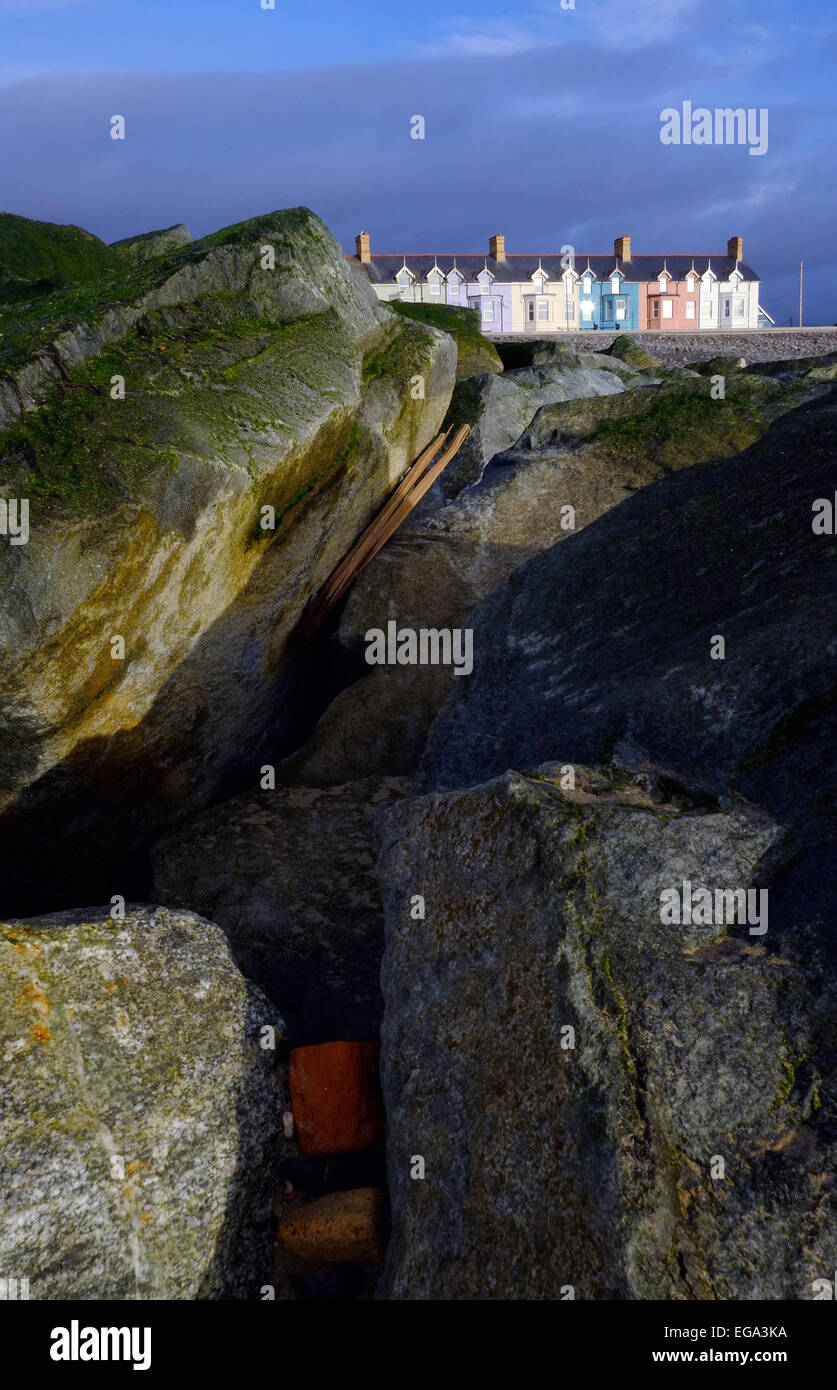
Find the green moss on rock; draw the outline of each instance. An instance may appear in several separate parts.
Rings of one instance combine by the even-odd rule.
[[[34,220],[8,213],[0,213],[0,303],[40,297],[58,289],[97,279],[119,269],[121,262],[118,254],[91,233],[73,225],[62,225]]]
[[[495,346],[480,333],[480,317],[477,311],[454,306],[408,303],[392,300],[389,307],[406,318],[438,328],[453,337],[458,350],[457,378],[476,376],[487,372],[502,373],[503,365]]]

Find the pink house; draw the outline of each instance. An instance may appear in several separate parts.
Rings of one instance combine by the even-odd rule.
[[[645,316],[640,326],[650,329],[677,330],[697,329],[699,325],[700,276],[695,267],[694,258],[690,259],[687,266],[683,264],[684,256],[671,257],[671,266],[664,257],[656,279],[640,284],[640,301],[645,307]]]

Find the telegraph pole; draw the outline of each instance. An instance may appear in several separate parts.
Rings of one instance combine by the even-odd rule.
[[[798,311],[798,326],[802,328],[803,310],[803,261],[800,261],[799,268],[799,288]]]

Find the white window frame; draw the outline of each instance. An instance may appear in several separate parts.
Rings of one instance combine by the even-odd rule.
[[[695,303],[692,299],[686,302],[685,309],[685,317],[688,319],[693,319],[696,317],[695,310]]]
[[[611,294],[616,296],[619,292],[620,286],[620,277],[617,275],[613,275],[610,282]]]
[[[537,301],[537,322],[546,322],[550,321],[550,307],[548,298],[539,298]]]
[[[670,299],[662,299],[662,310],[661,317],[664,319],[673,319],[673,301]]]

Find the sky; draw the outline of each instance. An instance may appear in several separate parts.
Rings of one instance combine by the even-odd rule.
[[[353,0],[325,2],[271,0],[0,0],[0,210],[82,226],[108,241],[184,221],[196,237],[262,212],[303,204],[318,212],[347,251],[362,228],[371,234],[373,251],[487,252],[489,235],[502,231],[508,251],[547,253],[571,244],[580,253],[609,252],[615,237],[628,232],[635,252],[724,252],[730,235],[743,236],[744,258],[763,279],[762,304],[778,323],[796,322],[799,261],[805,261],[805,323],[837,323],[837,207],[837,4],[832,0],[527,0],[516,7],[494,0],[422,0],[422,4]],[[662,144],[661,111],[694,107],[767,111],[767,150],[753,155],[746,144]],[[125,140],[109,138],[114,114],[125,118]],[[424,140],[410,138],[417,114],[424,118]]]

